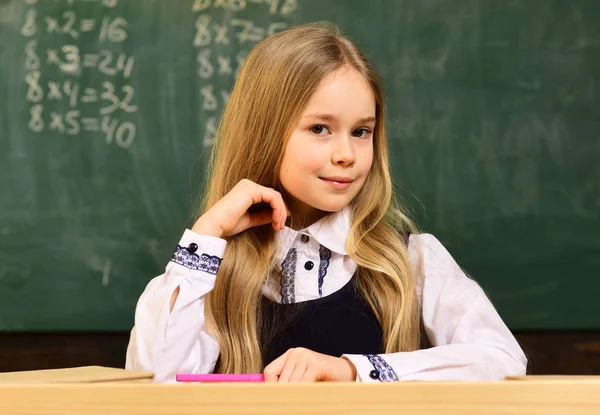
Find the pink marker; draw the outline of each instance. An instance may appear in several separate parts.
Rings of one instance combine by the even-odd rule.
[[[179,382],[264,382],[264,374],[177,374],[175,379]]]

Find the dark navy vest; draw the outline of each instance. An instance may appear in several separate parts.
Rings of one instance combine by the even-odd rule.
[[[384,352],[381,327],[369,305],[362,297],[356,286],[355,274],[346,285],[330,295],[318,299],[292,304],[283,304],[272,302],[264,297],[261,305],[263,326],[261,330],[261,338],[263,361],[265,366],[291,348],[302,347],[324,354],[339,357],[343,354],[379,354]]]

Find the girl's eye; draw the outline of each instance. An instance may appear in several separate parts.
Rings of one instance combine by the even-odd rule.
[[[370,136],[371,135],[371,131],[367,129],[363,128],[361,128],[356,130],[351,134],[355,137],[362,138],[366,138]]]
[[[311,126],[310,131],[316,135],[321,136],[325,136],[328,131],[329,133],[329,131],[328,127],[321,125],[316,125],[312,127]]]

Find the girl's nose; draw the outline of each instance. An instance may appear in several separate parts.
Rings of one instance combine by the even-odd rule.
[[[356,157],[354,149],[351,142],[352,137],[341,137],[337,140],[334,140],[334,148],[332,152],[332,160],[333,164],[341,165],[345,167],[350,166],[355,162]]]

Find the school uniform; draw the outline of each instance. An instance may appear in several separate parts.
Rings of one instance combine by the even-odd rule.
[[[448,252],[436,238],[428,234],[417,234],[409,236],[408,247],[411,264],[416,271],[420,263],[421,277],[418,289],[424,335],[432,347],[409,352],[384,353],[380,326],[371,309],[361,297],[355,285],[356,263],[346,254],[345,245],[350,225],[349,209],[345,208],[298,232],[288,227],[276,233],[278,261],[281,265],[282,282],[267,280],[262,289],[263,297],[261,309],[266,319],[289,315],[294,317],[263,341],[263,359],[266,365],[291,347],[304,347],[325,354],[347,357],[356,366],[359,382],[418,380],[499,380],[508,375],[525,375],[527,360],[519,345],[478,284],[466,276]],[[212,373],[219,356],[219,344],[204,326],[204,297],[213,287],[226,245],[223,239],[196,234],[190,230],[186,230],[163,274],[150,281],[139,300],[127,353],[126,369],[155,372],[155,382],[173,382],[177,373]],[[173,310],[169,312],[170,296],[179,285],[180,291]]]

